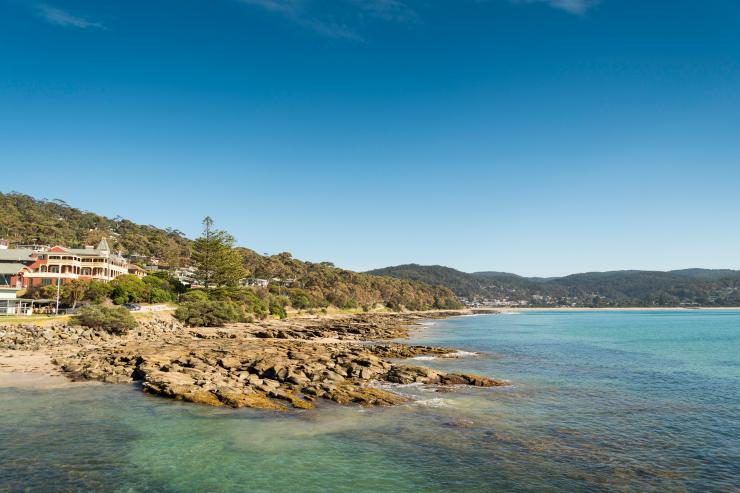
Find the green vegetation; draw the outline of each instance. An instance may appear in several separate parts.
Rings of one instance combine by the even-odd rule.
[[[262,256],[249,249],[241,249],[247,270],[253,277],[268,279],[282,279],[281,286],[270,285],[270,289],[278,294],[288,296],[291,306],[298,307],[292,303],[305,304],[304,308],[323,308],[331,305],[340,308],[357,308],[372,309],[378,307],[385,307],[395,310],[453,309],[461,306],[456,296],[448,288],[440,286],[431,286],[418,281],[397,279],[353,272],[338,268],[327,262],[317,263],[303,262],[292,257],[290,253],[285,252],[271,256]]]
[[[556,278],[527,278],[502,272],[481,272],[470,274],[439,266],[423,266],[411,264],[375,270],[369,273],[403,279],[412,279],[449,288],[461,297],[476,301],[493,300],[523,301],[536,306],[626,307],[717,306],[740,306],[740,271],[724,270],[692,269],[665,272],[649,271],[622,271],[585,273]]]
[[[60,299],[68,307],[89,303],[104,303],[109,299],[115,304],[207,301],[231,301],[239,304],[246,315],[258,318],[287,316],[288,309],[301,310],[326,309],[332,306],[342,309],[371,309],[416,310],[457,308],[461,306],[455,295],[446,287],[426,285],[420,282],[362,274],[338,268],[329,262],[316,263],[297,261],[289,252],[265,257],[245,248],[234,247],[234,238],[226,231],[215,229],[211,218],[204,219],[202,236],[193,242],[177,231],[159,229],[152,226],[140,226],[120,218],[110,219],[73,208],[60,201],[37,200],[21,194],[0,194],[0,237],[7,237],[14,243],[58,244],[75,247],[98,242],[103,236],[108,238],[112,248],[119,249],[126,255],[136,254],[161,258],[168,266],[189,265],[195,267],[198,284],[209,289],[187,290],[166,272],[157,272],[142,279],[127,274],[108,284],[96,281],[82,281],[62,288]],[[271,282],[267,288],[238,287],[239,281],[247,277],[267,279]],[[52,299],[56,297],[56,286],[46,286],[30,290],[29,296]]]
[[[69,247],[82,247],[87,244],[95,245],[104,237],[108,238],[111,248],[128,254],[159,258],[166,265],[175,267],[187,262],[190,255],[191,242],[179,231],[171,229],[160,229],[153,226],[139,225],[119,217],[112,219],[74,208],[59,200],[39,200],[29,196],[16,193],[0,193],[0,236],[8,239],[12,243],[61,245]]]
[[[73,323],[83,326],[98,329],[102,329],[111,334],[118,335],[126,334],[130,330],[136,327],[137,323],[135,319],[129,311],[122,307],[111,308],[98,305],[92,305],[81,308],[80,313],[72,318]]]
[[[174,279],[166,272],[159,272],[142,278],[132,275],[126,275],[120,276],[109,283],[93,280],[78,279],[60,286],[60,302],[64,305],[74,308],[81,302],[86,301],[97,304],[101,303],[108,299],[118,306],[127,303],[164,303],[177,301],[178,294],[185,292],[186,288],[178,281]],[[32,288],[25,294],[35,299],[55,299],[57,295],[57,289],[56,284]]]
[[[231,301],[198,300],[200,301],[189,301],[181,304],[177,309],[175,313],[176,318],[189,326],[214,327],[222,326],[228,323],[245,321],[246,318],[241,305],[235,302]]]
[[[202,221],[203,227],[202,236],[195,240],[192,246],[192,263],[196,270],[196,279],[198,283],[206,287],[217,286],[234,286],[247,275],[240,252],[234,248],[234,237],[225,231],[213,229],[213,220],[208,216]]]

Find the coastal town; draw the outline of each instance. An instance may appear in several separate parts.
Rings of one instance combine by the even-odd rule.
[[[58,312],[58,299],[23,298],[22,294],[44,286],[61,288],[77,280],[107,283],[123,275],[131,275],[141,279],[154,272],[165,272],[184,286],[191,287],[202,287],[197,284],[194,267],[171,267],[163,265],[159,258],[142,255],[126,255],[119,251],[113,251],[106,238],[102,238],[97,245],[86,245],[82,248],[71,248],[66,246],[29,244],[11,245],[7,239],[0,239],[0,315],[30,315],[41,312],[48,314]],[[239,280],[239,285],[247,287],[265,288],[271,283],[288,287],[295,283],[295,279],[278,277],[269,279],[246,277]]]

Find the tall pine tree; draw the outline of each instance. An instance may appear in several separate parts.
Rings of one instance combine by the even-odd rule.
[[[198,283],[206,287],[233,286],[237,285],[239,280],[246,277],[247,273],[244,267],[244,260],[240,252],[234,248],[235,238],[226,231],[213,228],[213,218],[207,217],[203,221],[203,233],[194,243],[192,249],[192,262],[196,270],[195,276]]]

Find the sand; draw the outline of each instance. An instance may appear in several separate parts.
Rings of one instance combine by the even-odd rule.
[[[74,382],[64,376],[60,370],[52,363],[49,355],[43,351],[2,350],[0,354],[0,388],[27,388],[40,389],[63,388],[82,385],[89,385],[94,382]]]

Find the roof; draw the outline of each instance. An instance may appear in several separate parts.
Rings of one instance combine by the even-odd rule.
[[[92,255],[99,256],[101,252],[99,249],[85,248],[81,249],[77,248],[65,248],[65,251],[72,254],[83,255]]]
[[[34,251],[30,249],[5,249],[0,251],[0,262],[8,262],[29,261],[33,260],[32,256]]]
[[[0,263],[0,275],[14,275],[27,266],[21,263]]]

